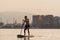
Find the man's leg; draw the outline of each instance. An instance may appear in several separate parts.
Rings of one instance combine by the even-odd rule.
[[[28,27],[28,34],[30,37],[30,32]]]
[[[24,29],[24,37],[26,34],[26,29]]]

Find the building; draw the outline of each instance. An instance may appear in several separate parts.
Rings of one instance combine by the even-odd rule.
[[[54,24],[58,24],[57,25],[59,24],[60,26],[60,17],[56,16],[55,18],[54,16]]]
[[[33,20],[32,21],[33,27],[36,27],[37,28],[39,21],[39,19],[40,15],[33,15]]]
[[[33,23],[32,21],[33,26],[37,28],[41,28],[47,26],[55,24],[54,23],[54,16],[52,15],[33,15]]]

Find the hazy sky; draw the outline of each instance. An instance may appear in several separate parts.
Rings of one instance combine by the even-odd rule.
[[[40,14],[40,15],[44,14],[42,15],[51,14],[58,16],[60,16],[60,0],[0,0],[0,12],[26,12],[24,13],[2,13],[4,14],[0,13],[0,16],[4,16],[8,17],[5,15],[11,16],[15,15],[15,17],[17,17],[19,14],[19,16],[22,15],[20,16],[24,15],[23,16],[27,14],[29,15],[29,17],[34,14]],[[21,18],[22,20],[22,17]],[[16,18],[16,19],[17,19],[18,18]]]

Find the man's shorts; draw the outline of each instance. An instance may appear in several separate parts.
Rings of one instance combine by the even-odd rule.
[[[30,27],[30,25],[25,25],[25,29],[24,30],[31,28]]]

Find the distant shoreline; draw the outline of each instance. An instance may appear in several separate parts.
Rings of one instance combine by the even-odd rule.
[[[32,29],[60,29],[60,28],[29,28]],[[0,28],[1,29],[21,29],[21,28]],[[25,28],[22,28],[22,30],[23,29]]]

